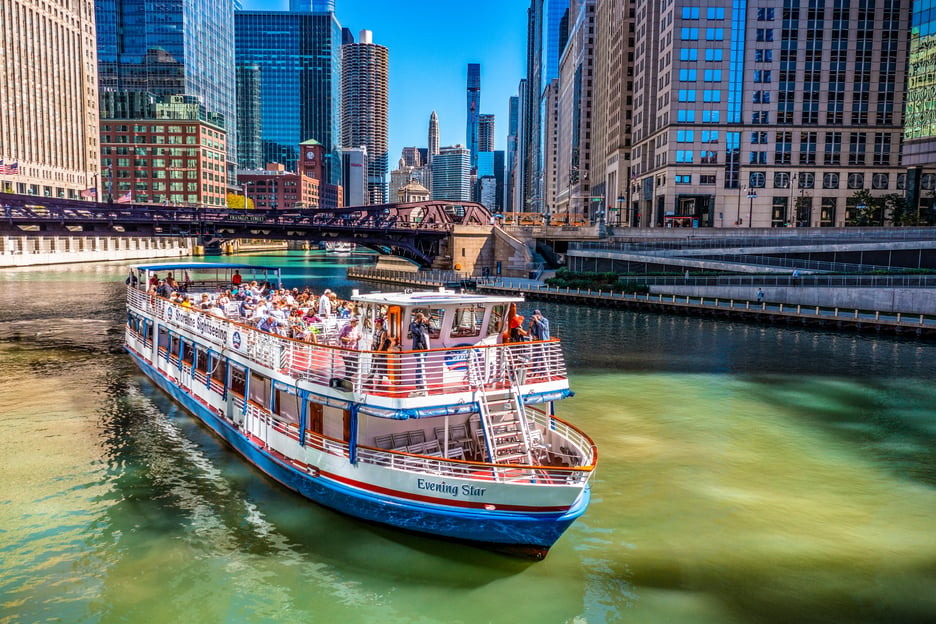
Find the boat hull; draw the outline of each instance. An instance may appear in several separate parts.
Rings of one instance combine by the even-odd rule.
[[[151,380],[260,470],[284,486],[319,504],[354,517],[423,534],[469,542],[517,555],[538,559],[543,558],[551,546],[587,507],[590,494],[587,485],[572,506],[561,511],[527,512],[459,508],[398,498],[354,485],[347,478],[318,471],[301,470],[284,458],[274,456],[256,444],[244,433],[176,384],[129,347],[129,352],[139,367]]]

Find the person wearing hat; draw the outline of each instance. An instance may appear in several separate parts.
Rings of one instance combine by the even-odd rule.
[[[524,316],[518,314],[511,317],[509,321],[509,342],[522,342],[529,334],[522,326],[525,319]]]
[[[328,288],[323,293],[319,298],[318,305],[318,316],[323,319],[331,317],[331,303],[329,297],[331,292]]]

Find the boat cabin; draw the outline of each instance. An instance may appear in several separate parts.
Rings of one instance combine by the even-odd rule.
[[[366,330],[373,327],[377,318],[385,318],[385,328],[395,343],[405,351],[413,349],[413,337],[409,327],[418,313],[422,313],[429,322],[429,349],[444,349],[496,344],[505,330],[505,318],[524,299],[517,297],[492,296],[456,293],[442,289],[438,292],[390,293],[375,293],[352,296],[352,300],[359,305],[359,315]]]

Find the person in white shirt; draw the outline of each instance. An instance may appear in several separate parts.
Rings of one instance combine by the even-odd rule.
[[[318,305],[318,316],[323,319],[332,317],[332,310],[329,295],[333,292],[328,289],[327,288],[319,298]]]

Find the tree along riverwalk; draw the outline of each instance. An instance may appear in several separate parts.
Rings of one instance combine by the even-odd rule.
[[[529,299],[533,299],[607,307],[627,308],[660,312],[720,317],[762,322],[794,324],[827,328],[883,332],[921,336],[936,337],[936,316],[871,310],[838,308],[751,300],[669,294],[647,294],[619,293],[597,290],[566,288],[555,288],[530,280],[477,278],[477,288],[479,292],[522,294]]]

